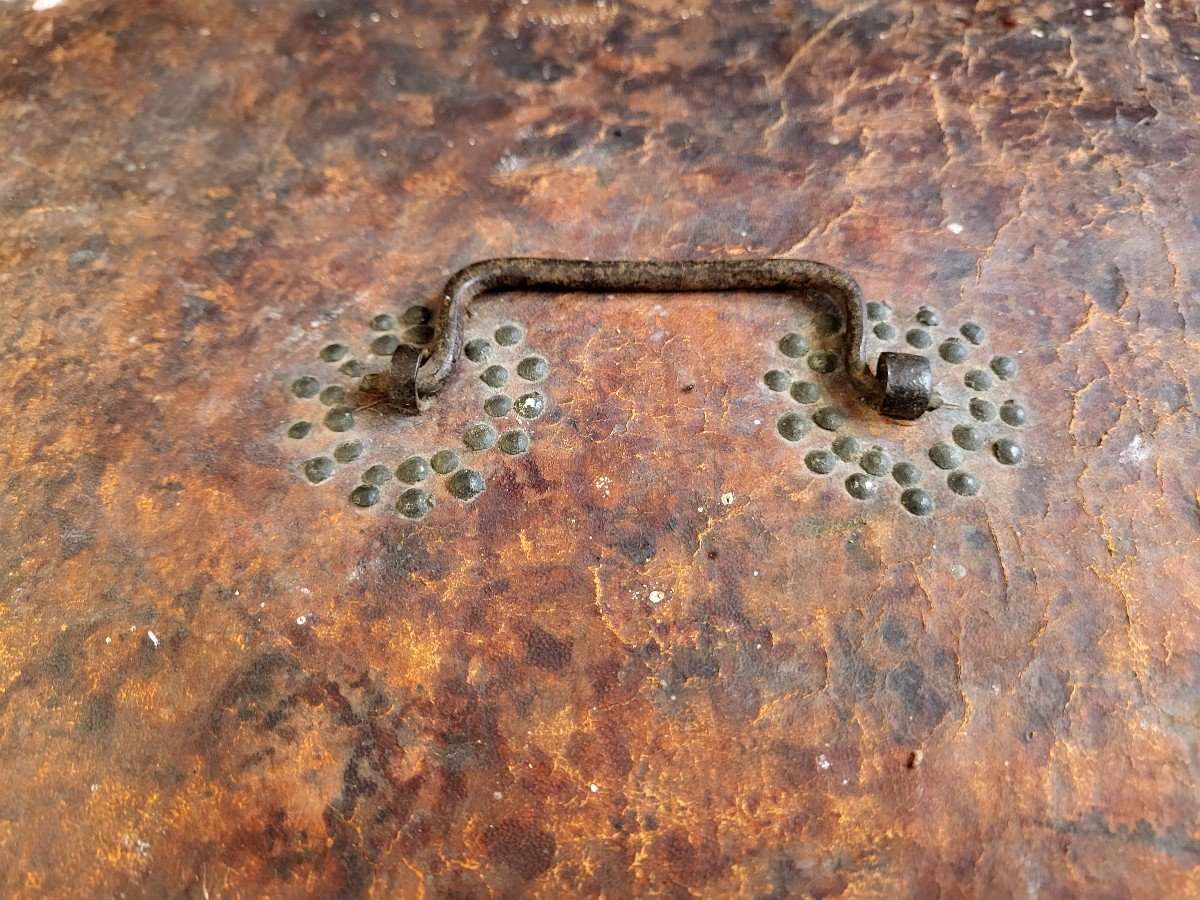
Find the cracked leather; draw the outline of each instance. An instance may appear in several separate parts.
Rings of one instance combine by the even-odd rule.
[[[1200,890],[1198,381],[1200,27],[1190,3],[1035,4],[720,2],[339,3],[66,1],[0,7],[0,272],[4,480],[0,580],[0,882],[6,895],[496,895],[1195,896]],[[682,259],[812,258],[843,267],[904,323],[923,305],[986,328],[990,348],[1019,360],[1029,419],[1020,466],[987,465],[983,490],[918,519],[893,501],[860,502],[774,433],[775,401],[760,385],[780,334],[809,323],[786,298],[620,296],[582,305],[511,294],[479,306],[479,328],[522,322],[550,364],[548,403],[527,454],[497,464],[471,503],[444,499],[420,522],[357,507],[296,475],[281,428],[292,414],[287,386],[329,341],[358,334],[374,316],[433,298],[449,273],[474,260],[507,255]],[[482,387],[457,375],[411,434],[432,450],[472,422]],[[844,429],[863,443],[936,439],[918,429],[851,415]],[[965,413],[951,406],[928,414],[949,428]]]

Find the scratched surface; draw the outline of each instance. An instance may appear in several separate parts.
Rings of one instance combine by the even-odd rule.
[[[1049,4],[722,2],[139,2],[0,3],[0,284],[4,423],[0,593],[0,889],[5,895],[180,896],[631,894],[707,895],[1180,897],[1200,894],[1200,515],[1198,509],[1200,25],[1191,2]],[[973,358],[1010,355],[1028,414],[1019,466],[970,455],[983,489],[960,497],[923,453],[968,416],[960,402],[906,429],[852,409],[840,433],[917,461],[937,509],[916,517],[885,474],[874,500],[855,500],[843,485],[852,465],[818,477],[804,464],[823,429],[790,443],[776,432],[789,400],[762,385],[787,331],[814,335],[816,307],[775,298],[497,298],[480,307],[476,333],[515,321],[550,366],[527,454],[479,456],[486,491],[468,504],[443,493],[422,520],[397,513],[395,480],[370,509],[346,502],[359,471],[348,465],[315,487],[298,472],[305,458],[357,434],[374,464],[457,445],[488,393],[468,368],[416,424],[364,409],[350,433],[285,436],[305,408],[288,386],[305,373],[331,384],[321,348],[342,340],[362,359],[372,319],[430,299],[450,270],[478,258],[510,254],[680,258],[802,256],[846,267],[904,331],[922,304],[941,316],[939,338],[970,320],[989,334]]]

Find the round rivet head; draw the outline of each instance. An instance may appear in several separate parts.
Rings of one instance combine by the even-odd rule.
[[[447,475],[457,470],[460,464],[460,457],[454,450],[442,450],[433,454],[430,460],[430,464],[434,472],[440,475]]]
[[[975,496],[981,488],[980,480],[973,474],[965,471],[957,470],[950,473],[947,477],[947,485],[953,492],[962,496]]]
[[[997,415],[997,409],[995,405],[986,399],[976,397],[969,400],[969,410],[972,416],[977,420],[983,422],[988,422],[994,420]]]
[[[433,508],[435,504],[434,499],[427,491],[417,488],[410,488],[402,493],[397,503],[397,510],[405,517],[411,519],[419,519],[425,517]]]
[[[952,364],[959,364],[965,362],[970,354],[969,348],[964,342],[956,338],[949,338],[940,344],[938,350],[939,354],[943,360]]]
[[[322,348],[319,355],[322,360],[329,362],[336,362],[342,360],[350,350],[346,345],[338,343],[333,343]]]
[[[539,417],[545,411],[545,397],[536,391],[520,396],[515,403],[514,408],[518,416],[522,418],[531,419]]]
[[[338,445],[334,452],[334,458],[339,462],[345,463],[354,461],[361,458],[365,453],[365,447],[362,441],[356,440],[344,442]]]
[[[386,356],[390,356],[400,344],[399,340],[393,335],[389,334],[378,336],[371,344],[371,352],[377,355]]]
[[[432,311],[428,308],[422,305],[413,305],[408,307],[403,315],[403,320],[406,325],[418,325],[427,324],[432,318]]]
[[[824,336],[831,336],[839,332],[842,328],[842,321],[840,317],[830,313],[823,312],[816,315],[813,320],[813,327],[817,334]]]
[[[323,421],[326,428],[334,432],[343,432],[353,429],[355,422],[354,411],[350,407],[336,406],[328,411]]]
[[[874,325],[873,332],[877,338],[887,341],[894,340],[898,334],[896,327],[886,322],[881,322]]]
[[[1010,380],[1016,377],[1018,373],[1018,365],[1016,361],[1010,357],[1006,356],[995,356],[991,361],[991,369],[999,377],[1004,380]]]
[[[522,341],[523,335],[523,331],[517,326],[512,324],[509,324],[498,327],[494,335],[495,341],[501,346],[514,346]]]
[[[786,440],[796,442],[809,433],[810,427],[807,421],[803,415],[795,411],[786,413],[779,417],[777,424],[778,433]]]
[[[864,453],[860,458],[859,463],[862,469],[872,475],[883,476],[893,467],[890,455],[880,448],[876,447]]]
[[[934,500],[925,490],[918,488],[909,488],[902,492],[900,500],[902,507],[915,516],[923,516],[931,514],[934,510]]]
[[[497,438],[497,430],[489,423],[484,422],[474,424],[467,429],[463,438],[464,443],[470,450],[479,451],[488,449],[495,445]]]
[[[822,407],[813,414],[813,422],[819,427],[828,431],[835,431],[842,427],[845,422],[845,416],[841,411],[834,407]]]
[[[1017,442],[1009,438],[1003,438],[996,441],[993,447],[993,452],[997,460],[1003,464],[1008,465],[1014,465],[1020,463],[1024,457],[1024,450]]]
[[[506,395],[499,394],[488,398],[484,403],[484,408],[487,413],[494,417],[504,417],[511,411],[513,404],[511,399]]]
[[[814,450],[805,455],[805,465],[815,474],[824,475],[831,473],[835,469],[837,462],[837,458],[830,452],[826,450]]]
[[[393,330],[397,324],[395,317],[389,314],[378,314],[370,321],[370,326],[373,330],[385,332]]]
[[[407,343],[417,345],[423,345],[428,343],[433,338],[434,330],[431,326],[425,325],[418,325],[408,328],[405,332],[404,339]]]
[[[983,326],[973,322],[967,322],[961,326],[960,332],[965,339],[974,345],[981,345],[986,341],[987,333]]]
[[[308,436],[312,431],[314,426],[311,422],[305,421],[297,421],[290,426],[287,433],[289,438],[298,439],[302,439]]]
[[[982,449],[985,443],[985,438],[981,430],[972,425],[961,424],[954,427],[952,431],[952,436],[955,444],[965,450],[974,451]]]
[[[362,361],[355,359],[348,360],[339,367],[339,371],[345,375],[352,378],[356,378],[360,377],[366,373],[366,366]]]
[[[1028,420],[1028,414],[1026,408],[1019,402],[1015,400],[1008,400],[1001,405],[999,412],[1001,420],[1010,426],[1017,427],[1025,425]]]
[[[481,474],[472,470],[464,469],[455,473],[449,480],[449,489],[452,495],[461,500],[468,501],[483,493],[486,487],[486,482]]]
[[[766,373],[763,378],[764,383],[770,390],[780,392],[788,390],[792,383],[792,376],[788,372],[780,370],[771,370]]]
[[[414,456],[407,459],[397,467],[396,476],[400,481],[411,484],[419,483],[429,477],[430,467],[424,458],[418,456]]]
[[[823,374],[828,374],[836,370],[837,366],[837,358],[835,354],[825,351],[816,351],[809,355],[807,361],[810,368],[814,371]]]
[[[973,390],[982,392],[988,390],[992,387],[993,381],[992,377],[987,371],[980,369],[975,369],[966,373],[964,377],[964,384]]]
[[[368,485],[380,486],[390,481],[393,477],[392,473],[387,466],[377,464],[370,467],[363,473],[362,478],[363,482]]]
[[[330,478],[333,474],[335,468],[334,461],[328,457],[318,457],[306,461],[302,467],[305,478],[312,483],[317,484]]]
[[[345,388],[339,385],[332,385],[322,390],[319,397],[321,404],[328,406],[332,406],[343,402],[345,398]]]
[[[906,339],[910,346],[919,349],[924,349],[930,347],[932,343],[932,338],[927,331],[917,328],[909,330],[906,334]]]
[[[914,485],[919,482],[921,477],[920,470],[913,464],[909,462],[897,462],[892,470],[892,477],[898,484],[905,487]]]
[[[931,447],[928,454],[931,461],[938,467],[945,470],[954,469],[962,463],[963,457],[962,451],[951,443],[939,442]]]
[[[528,381],[535,382],[544,379],[548,373],[548,363],[543,357],[531,356],[521,360],[517,367],[517,372],[520,377]]]
[[[781,353],[790,358],[799,358],[808,353],[809,347],[809,341],[802,335],[793,332],[786,335],[780,340],[778,346]]]
[[[835,439],[832,444],[832,449],[833,453],[843,460],[849,462],[856,462],[861,453],[861,448],[859,442],[852,437],[846,436],[842,436]]]
[[[847,477],[845,484],[847,492],[857,500],[867,500],[872,498],[878,493],[879,487],[878,482],[862,472],[856,472]]]
[[[937,312],[929,307],[921,307],[916,314],[917,321],[923,325],[931,327],[939,325],[941,321]]]
[[[463,353],[471,361],[477,363],[481,363],[487,360],[490,356],[493,350],[492,346],[488,341],[481,339],[474,339],[466,343]]]
[[[790,392],[793,399],[800,403],[809,404],[817,402],[820,397],[820,392],[818,387],[814,383],[807,381],[797,381],[792,386]]]
[[[310,376],[302,376],[292,381],[291,390],[294,396],[303,399],[310,399],[316,396],[320,390],[320,384],[318,380]]]
[[[530,436],[525,432],[517,428],[503,432],[498,441],[498,445],[502,452],[508,455],[519,455],[527,452],[530,446]]]
[[[370,507],[378,503],[381,497],[381,493],[378,487],[368,484],[358,485],[350,494],[349,497],[351,504],[363,508]]]
[[[886,304],[878,301],[869,301],[867,304],[867,314],[869,319],[873,321],[880,321],[888,317],[888,308]]]
[[[481,373],[480,378],[487,385],[494,388],[501,388],[507,383],[509,375],[507,369],[499,365],[492,365],[487,368]]]

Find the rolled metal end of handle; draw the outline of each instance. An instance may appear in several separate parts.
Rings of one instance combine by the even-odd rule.
[[[359,390],[364,394],[376,396],[403,415],[416,415],[428,408],[430,401],[422,397],[417,384],[418,372],[427,355],[422,348],[402,343],[392,354],[389,371],[364,374],[359,384]]]
[[[878,358],[875,375],[882,388],[879,410],[881,414],[890,418],[909,421],[916,420],[926,412],[938,405],[934,398],[932,372],[928,361],[925,357],[907,353],[883,352]]]
[[[386,392],[388,400],[395,409],[405,415],[415,415],[421,412],[425,405],[420,396],[417,386],[417,376],[418,370],[426,354],[420,347],[402,344],[392,354],[390,371],[386,381]]]

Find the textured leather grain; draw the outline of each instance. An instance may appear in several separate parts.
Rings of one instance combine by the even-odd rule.
[[[66,0],[57,5],[0,4],[0,383],[4,417],[0,597],[0,885],[6,895],[290,896],[431,895],[1196,896],[1200,858],[1200,562],[1198,377],[1200,32],[1194,5],[724,2],[121,2]],[[359,400],[358,378],[384,369],[396,342],[427,340],[428,310],[449,273],[477,259],[509,255],[682,259],[810,258],[853,272],[873,304],[872,350],[925,348],[946,406],[905,427],[864,413],[836,369],[840,332],[831,310],[777,296],[494,297],[478,305],[467,331],[477,350],[421,416],[403,422]]]

